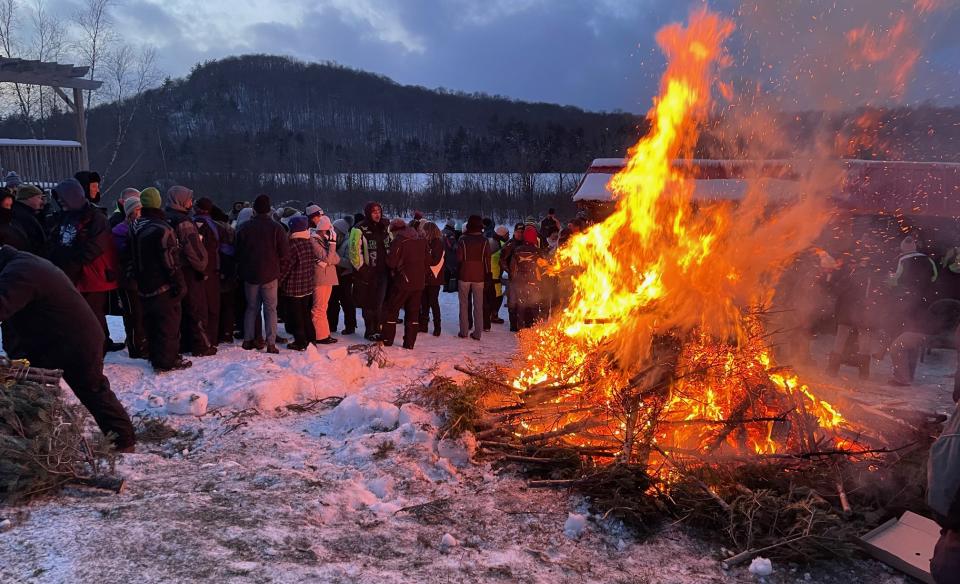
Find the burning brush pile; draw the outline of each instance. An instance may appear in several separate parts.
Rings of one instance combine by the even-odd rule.
[[[573,286],[565,310],[520,339],[525,357],[519,372],[475,372],[471,383],[485,380],[494,391],[488,396],[488,429],[478,433],[484,446],[502,450],[548,477],[532,486],[575,486],[616,515],[642,525],[667,514],[720,530],[737,551],[768,549],[765,554],[795,558],[849,552],[851,503],[843,483],[860,483],[856,475],[881,465],[877,450],[867,450],[838,409],[815,394],[791,369],[774,364],[764,320],[780,274],[796,255],[809,247],[827,220],[817,196],[772,211],[763,191],[751,192],[738,204],[694,205],[692,183],[674,161],[692,158],[700,128],[707,118],[717,72],[728,63],[722,46],[734,28],[730,22],[705,10],[694,14],[688,26],[672,25],[660,31],[657,39],[669,62],[650,116],[651,130],[629,152],[629,163],[610,183],[617,196],[616,212],[560,248],[550,269]]]

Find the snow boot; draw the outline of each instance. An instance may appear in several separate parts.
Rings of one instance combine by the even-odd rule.
[[[279,350],[275,344],[271,344],[273,345],[268,345],[266,348],[266,353],[271,354],[279,354]]]
[[[438,337],[441,335],[441,324],[439,320],[436,320],[434,324],[433,336]]]
[[[829,353],[828,364],[826,369],[826,373],[832,376],[837,376],[842,362],[842,356],[837,353]]]

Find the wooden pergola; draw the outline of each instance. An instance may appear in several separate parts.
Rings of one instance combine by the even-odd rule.
[[[52,87],[59,97],[68,105],[75,115],[76,140],[81,144],[80,159],[82,169],[89,169],[89,160],[83,91],[99,89],[103,82],[84,78],[89,73],[89,67],[81,67],[53,62],[0,57],[0,82],[8,82],[21,84]],[[64,88],[72,89],[72,99],[65,93]]]

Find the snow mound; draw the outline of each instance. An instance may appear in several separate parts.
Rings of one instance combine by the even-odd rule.
[[[771,575],[773,572],[772,560],[759,556],[752,560],[748,570],[751,574],[762,577]]]
[[[564,535],[571,539],[579,539],[585,531],[587,527],[587,517],[586,515],[570,512],[564,526]]]
[[[400,416],[400,408],[391,403],[365,397],[361,395],[355,394],[347,397],[335,408],[331,412],[327,418],[329,431],[334,434],[345,435],[352,432],[367,433],[382,431],[391,431],[397,427]]]
[[[203,416],[206,413],[208,404],[208,397],[205,393],[193,391],[185,391],[176,394],[170,397],[166,404],[168,414],[181,415]]]

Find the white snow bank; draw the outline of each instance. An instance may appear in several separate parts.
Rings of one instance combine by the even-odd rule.
[[[347,397],[328,415],[327,420],[329,433],[343,435],[353,432],[366,433],[380,431],[391,431],[397,427],[400,415],[400,408],[391,403],[377,400],[355,394]]]

